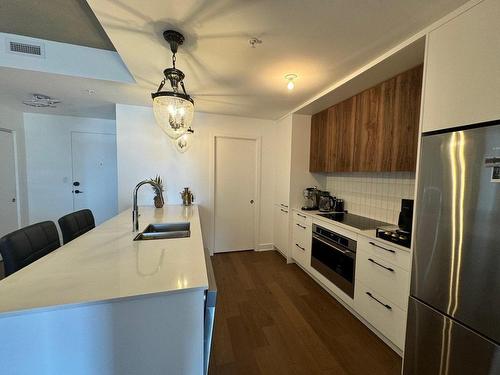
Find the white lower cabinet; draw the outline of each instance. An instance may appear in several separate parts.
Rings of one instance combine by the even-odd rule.
[[[311,252],[312,230],[312,220],[304,215],[299,213],[295,212],[293,221],[292,250],[292,257],[296,263],[300,264],[304,268],[308,270],[310,268]]]
[[[404,344],[406,324],[406,311],[402,309],[375,291],[364,284],[363,282],[357,281],[355,288],[354,306],[356,311],[369,323],[398,347],[403,350]]]
[[[392,264],[381,258],[376,257],[360,249],[356,255],[356,281],[360,281],[368,285],[376,291],[384,295],[389,300],[400,308],[407,310],[409,290],[408,292],[409,278],[409,273],[406,271]]]
[[[289,211],[288,207],[284,204],[279,204],[274,206],[274,244],[277,249],[286,257],[288,257],[289,251],[288,249],[289,245]]]
[[[354,306],[357,312],[369,323],[403,351],[405,337],[407,309],[409,294],[409,265],[410,253],[380,241],[366,238],[360,236],[356,256],[356,265],[355,288]]]

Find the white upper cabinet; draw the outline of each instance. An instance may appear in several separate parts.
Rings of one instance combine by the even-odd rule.
[[[485,0],[442,26],[432,31],[428,36],[423,111],[423,132],[500,119],[500,0]]]

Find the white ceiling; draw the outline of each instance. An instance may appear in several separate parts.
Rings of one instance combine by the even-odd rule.
[[[111,119],[115,119],[115,103],[136,104],[137,100],[132,99],[142,96],[142,90],[136,85],[91,79],[72,77],[63,75],[8,68],[0,68],[0,103],[20,112],[40,113],[49,114]],[[63,101],[55,108],[37,108],[24,105],[22,101],[30,98],[32,93],[41,93]],[[96,94],[90,95],[86,90],[94,90]]]
[[[464,0],[237,0],[87,0],[120,55],[139,85],[138,96],[130,99],[137,104],[150,105],[150,92],[155,90],[162,77],[162,70],[170,65],[170,52],[162,36],[163,29],[171,28],[184,32],[187,42],[179,50],[177,67],[184,71],[187,91],[194,96],[197,110],[202,111],[274,119],[281,117],[330,85],[461,5]],[[298,78],[294,92],[287,92],[284,75],[288,73],[296,73]],[[250,48],[248,39],[255,36],[263,40],[263,44],[254,49]]]
[[[0,102],[23,111],[106,118],[114,118],[114,103],[141,105],[151,105],[150,93],[155,90],[162,77],[162,70],[171,65],[171,54],[162,36],[163,29],[172,28],[182,31],[186,37],[186,44],[179,50],[177,66],[186,73],[186,89],[194,97],[197,111],[272,119],[276,119],[298,107],[325,89],[428,25],[463,4],[466,0],[175,0],[87,0],[126,65],[138,84],[126,84],[6,68],[0,68]],[[21,101],[38,92],[62,99],[63,103],[54,109],[39,109],[23,106]],[[51,20],[56,30],[72,30],[75,37],[74,22],[63,17],[59,11]],[[288,73],[295,73],[299,75],[294,92],[287,92],[284,75]],[[23,19],[23,6],[9,9],[10,18],[16,20]],[[40,22],[46,24],[46,19],[33,10],[42,8],[33,7],[30,23]],[[254,49],[250,48],[248,39],[255,36],[262,39],[264,43]],[[91,96],[87,94],[87,88],[97,92]],[[7,9],[1,2],[0,11]]]
[[[113,50],[115,49],[85,0],[16,0],[14,1],[0,1],[0,32],[8,33],[73,44],[95,48]]]

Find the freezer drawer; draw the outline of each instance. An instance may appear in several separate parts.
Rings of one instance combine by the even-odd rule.
[[[408,309],[407,334],[404,361],[404,375],[493,375],[500,374],[500,346],[453,320],[415,299],[410,297]]]

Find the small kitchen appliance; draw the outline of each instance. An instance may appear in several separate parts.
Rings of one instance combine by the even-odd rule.
[[[180,194],[183,201],[183,205],[186,206],[191,206],[194,199],[193,193],[190,191],[189,187],[185,187],[184,189]]]
[[[319,196],[318,207],[320,212],[329,212],[334,211],[336,200],[336,198],[331,196],[329,191],[321,191],[319,192]]]
[[[397,226],[381,226],[376,229],[376,236],[385,240],[401,245],[410,249],[411,243],[412,217],[413,217],[413,200],[407,199],[402,199],[401,210],[399,215],[398,224]]]
[[[304,199],[304,204],[302,208],[302,210],[310,211],[313,210],[317,210],[318,208],[318,196],[319,190],[315,187],[309,187],[305,189],[304,189],[303,193]]]

